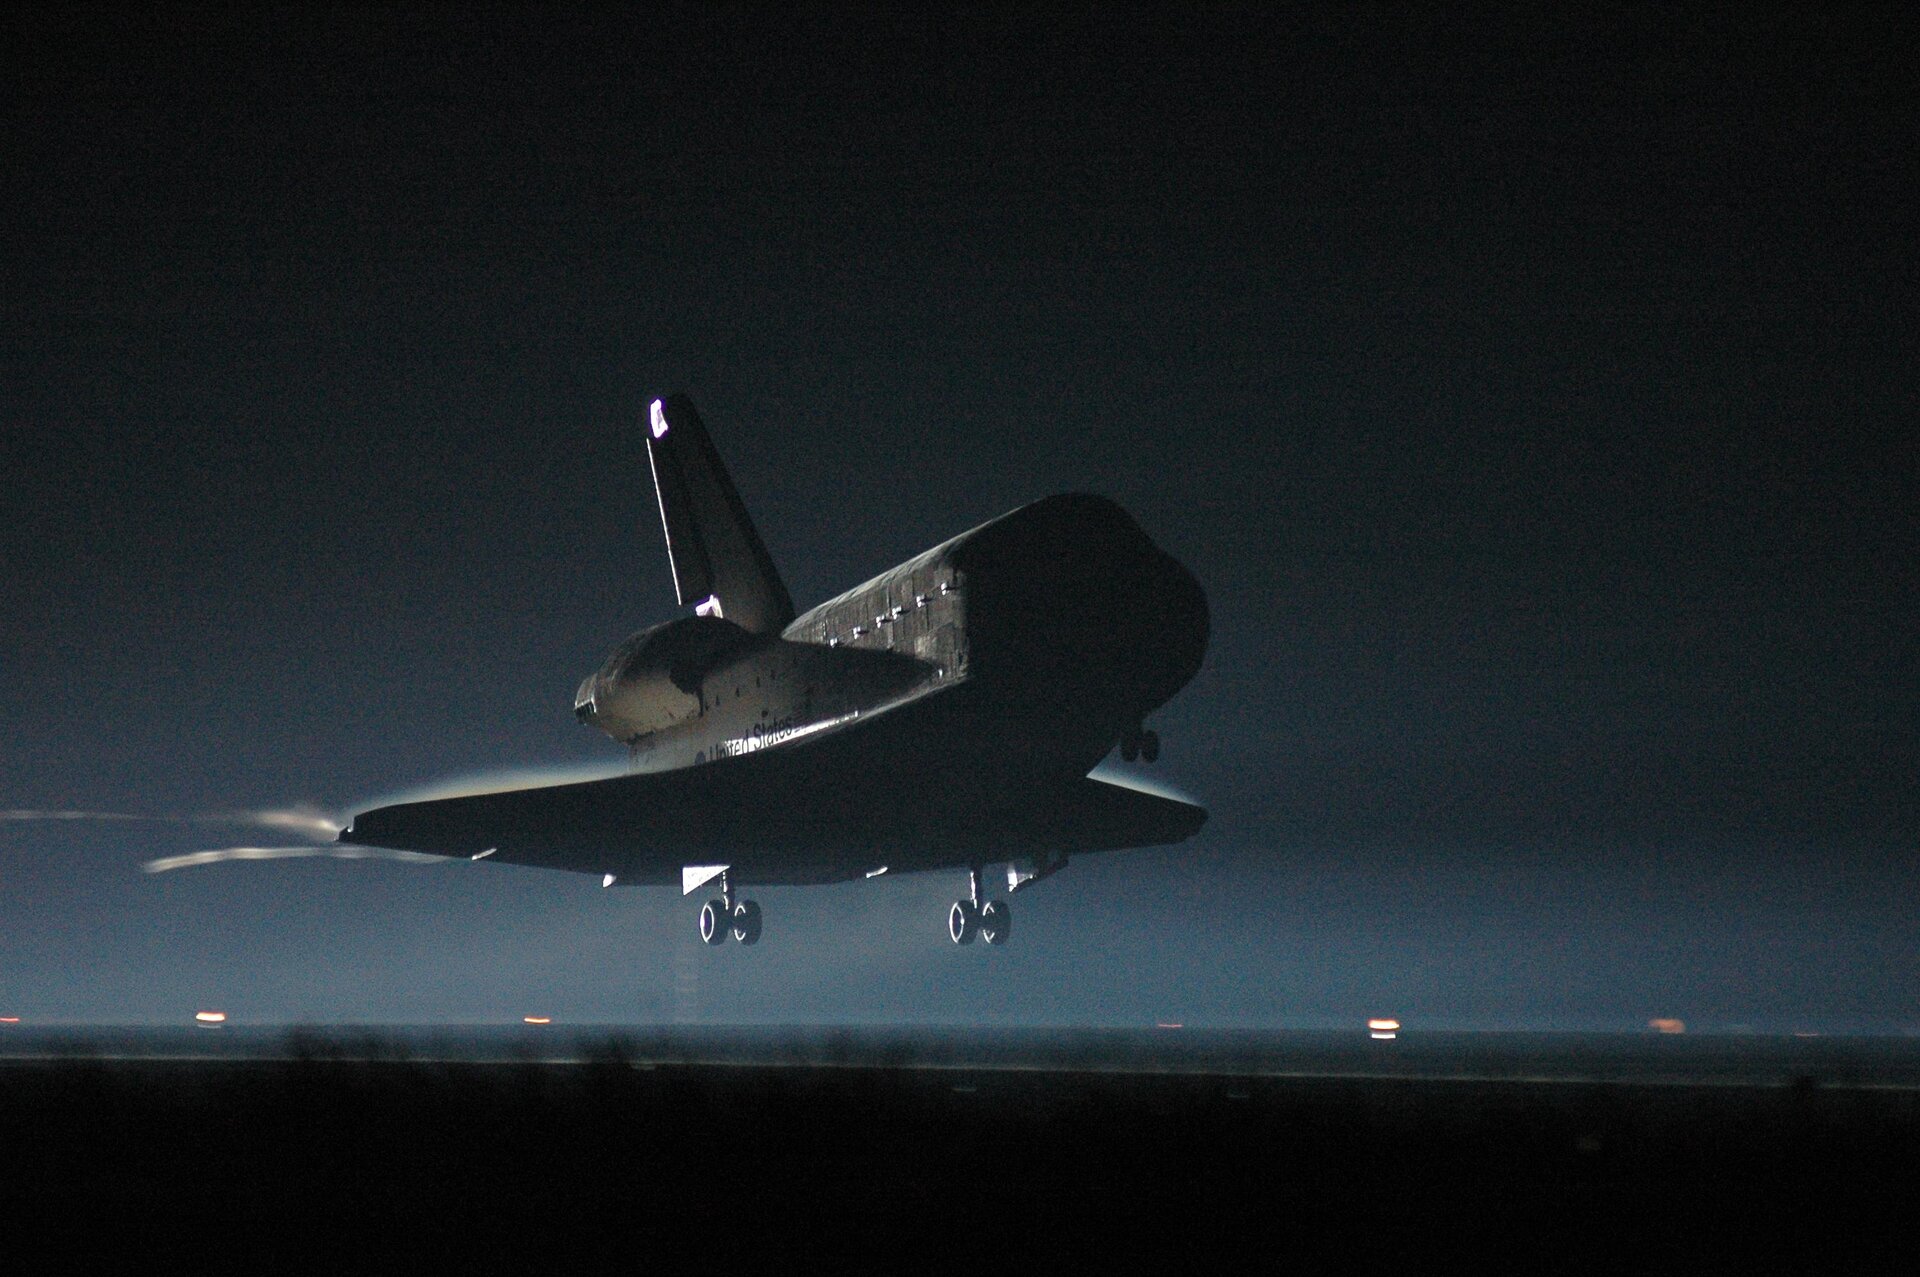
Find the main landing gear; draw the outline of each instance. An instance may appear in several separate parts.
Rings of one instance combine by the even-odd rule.
[[[1133,762],[1136,758],[1147,763],[1156,762],[1160,752],[1160,739],[1156,731],[1137,726],[1123,731],[1119,744],[1122,761]]]
[[[705,903],[699,914],[699,929],[702,940],[711,947],[723,944],[730,932],[734,940],[743,945],[753,945],[759,941],[762,931],[762,913],[757,901],[735,900],[729,886],[726,875],[722,873],[719,878],[722,895]]]
[[[1004,944],[1010,936],[1011,926],[1010,907],[1005,900],[988,900],[982,904],[980,888],[981,869],[976,866],[969,871],[969,898],[954,902],[949,911],[948,926],[950,939],[957,945],[970,944],[977,936],[991,945]]]

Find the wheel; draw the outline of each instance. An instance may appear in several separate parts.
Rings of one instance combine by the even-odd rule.
[[[956,944],[963,945],[971,943],[979,932],[980,926],[980,913],[969,901],[955,901],[950,910],[949,917],[949,932],[951,940]]]
[[[760,939],[762,928],[762,915],[760,907],[755,901],[743,900],[735,904],[732,915],[732,933],[734,940],[743,945],[753,945]]]
[[[979,917],[980,935],[990,945],[1006,944],[1011,932],[1011,916],[1009,903],[1001,900],[991,900],[982,907]]]
[[[1160,740],[1156,731],[1148,730],[1142,735],[1139,754],[1144,762],[1151,763],[1155,762],[1159,756],[1160,750]]]
[[[1137,733],[1130,731],[1123,733],[1120,739],[1119,746],[1120,755],[1123,761],[1130,762],[1135,760],[1139,752],[1140,738]]]
[[[709,945],[717,946],[725,942],[729,926],[729,913],[723,900],[714,899],[707,902],[701,909],[699,923],[701,938]]]

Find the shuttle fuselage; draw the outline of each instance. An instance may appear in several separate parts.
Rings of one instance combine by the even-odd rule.
[[[908,702],[970,685],[970,708],[983,732],[971,740],[929,741],[935,763],[958,748],[1013,756],[1012,774],[1037,770],[1082,775],[1194,675],[1206,647],[1209,621],[1204,595],[1188,571],[1155,546],[1119,506],[1097,496],[1070,494],[1038,501],[944,543],[797,617],[777,635],[754,635],[721,615],[695,615],[643,630],[618,647],[577,689],[575,715],[630,747],[637,771],[669,770],[790,744]]]

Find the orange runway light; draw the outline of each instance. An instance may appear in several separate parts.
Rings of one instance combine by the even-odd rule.
[[[523,1022],[530,1025],[547,1025],[552,1023],[551,1017],[545,1016],[524,1016]]]
[[[0,1024],[16,1024],[20,1022],[20,1017],[16,1016],[0,1016]]]
[[[202,1011],[195,1014],[195,1021],[200,1025],[206,1027],[216,1027],[224,1023],[227,1019],[226,1013],[217,1011]]]
[[[1652,1019],[1648,1022],[1648,1027],[1659,1033],[1666,1034],[1681,1034],[1685,1032],[1685,1022],[1677,1018],[1660,1017]]]
[[[1369,1029],[1376,1032],[1397,1032],[1401,1026],[1397,1019],[1387,1018],[1370,1018],[1366,1024]]]

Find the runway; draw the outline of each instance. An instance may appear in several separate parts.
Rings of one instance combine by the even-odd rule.
[[[79,1059],[130,1063],[299,1060],[572,1066],[620,1058],[638,1067],[870,1068],[998,1073],[1187,1075],[1304,1080],[1495,1082],[1541,1086],[1622,1084],[1681,1087],[1786,1086],[1809,1078],[1825,1089],[1920,1091],[1920,1035],[1425,1031],[1418,1028],[1272,1031],[1162,1025],[1151,1028],[1000,1028],[921,1026],[639,1026],[548,1022],[456,1026],[314,1026],[219,1023],[166,1026],[8,1025],[0,1034],[0,1063]]]
[[[1212,1030],[650,1029],[541,1025],[336,1032],[231,1026],[83,1034],[71,1027],[5,1032],[0,1082],[0,1210],[85,1258],[123,1229],[158,1245],[186,1240],[284,1267],[405,1257],[421,1267],[582,1264],[793,1267],[799,1257],[861,1271],[1119,1263],[1151,1251],[1203,1262],[1300,1261],[1350,1271],[1417,1270],[1440,1259],[1529,1263],[1558,1272],[1820,1271],[1900,1260],[1920,1132],[1916,1044],[1907,1039],[1665,1038],[1654,1035],[1257,1033]]]

